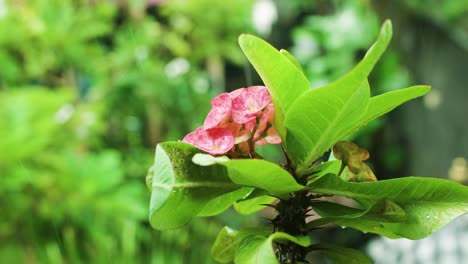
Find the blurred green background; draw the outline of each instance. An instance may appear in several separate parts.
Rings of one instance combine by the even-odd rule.
[[[261,82],[236,45],[240,33],[250,33],[263,37],[277,47],[289,49],[299,60],[314,88],[328,83],[347,71],[360,59],[375,38],[382,21],[390,17],[394,24],[395,37],[391,47],[376,68],[370,80],[374,95],[418,83],[433,84],[433,90],[425,99],[412,102],[387,117],[369,124],[353,138],[371,151],[371,161],[378,177],[382,179],[412,174],[434,177],[453,177],[453,166],[466,166],[468,145],[466,116],[468,97],[466,90],[468,61],[468,6],[465,1],[394,1],[390,4],[384,1],[230,0],[129,0],[109,1],[87,0],[0,0],[0,259],[5,263],[211,263],[209,247],[222,225],[253,225],[264,221],[257,216],[243,218],[230,211],[216,218],[199,219],[179,231],[158,232],[150,228],[148,222],[149,193],[144,183],[145,175],[152,162],[154,148],[158,142],[179,139],[202,123],[212,98],[219,93]],[[332,232],[330,237],[338,244],[359,247],[367,238],[352,232]],[[466,171],[455,170],[455,177],[467,177]]]

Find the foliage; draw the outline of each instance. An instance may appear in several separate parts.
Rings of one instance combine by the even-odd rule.
[[[304,75],[309,79],[312,86],[317,87],[325,85],[335,80],[350,70],[373,42],[373,37],[378,31],[380,22],[376,12],[369,1],[334,1],[330,3],[316,1],[313,10],[312,15],[308,15],[292,32],[293,45],[290,49],[293,55],[297,57],[299,63],[304,70]],[[402,63],[398,51],[394,49],[389,49],[373,70],[368,79],[372,88],[369,93],[376,95],[408,86],[412,81],[409,72]],[[382,127],[386,121],[386,117],[372,120],[368,125],[360,129],[358,133],[354,133],[346,138],[378,150],[380,146],[373,146],[372,138]],[[386,153],[373,153],[383,157],[384,162],[388,161]],[[384,164],[389,169],[396,169],[390,164]]]
[[[374,119],[390,111],[405,102],[425,94],[431,89],[427,86],[416,86],[371,97],[368,76],[390,42],[393,29],[389,20],[383,24],[376,41],[363,58],[353,69],[335,81],[322,87],[312,88],[294,58],[287,53],[278,51],[263,40],[251,35],[241,35],[238,40],[242,50],[259,74],[270,92],[276,112],[274,125],[281,137],[286,163],[278,165],[253,155],[246,159],[237,159],[236,155],[226,152],[227,157],[214,157],[182,142],[165,142],[158,145],[155,160],[153,177],[151,181],[152,193],[150,209],[151,226],[160,229],[173,228],[182,225],[192,217],[210,200],[217,199],[216,206],[222,210],[233,203],[233,199],[218,199],[238,188],[253,188],[264,194],[277,197],[279,201],[271,205],[278,213],[271,221],[273,228],[267,235],[263,229],[234,231],[228,228],[222,230],[212,249],[213,256],[221,262],[252,263],[291,263],[304,262],[308,253],[316,251],[340,263],[345,263],[349,258],[358,263],[370,263],[369,259],[356,251],[325,244],[314,244],[308,236],[316,227],[330,222],[394,238],[402,237],[418,239],[428,236],[456,217],[468,212],[468,188],[446,180],[410,177],[400,179],[377,181],[373,177],[351,178],[359,182],[350,182],[339,177],[345,166],[351,171],[358,168],[370,169],[362,162],[368,155],[357,147],[339,141]],[[331,195],[343,196],[354,200],[358,206],[350,207],[322,199]],[[343,160],[340,170],[340,161],[330,161],[323,155],[334,147],[335,154]],[[260,197],[252,191],[252,197],[243,192],[237,193],[238,201]],[[322,217],[307,224],[306,218],[316,206],[315,212]],[[182,216],[178,208],[184,208],[185,221],[176,221]]]
[[[250,28],[250,6],[244,1],[213,7],[212,1],[190,1],[190,6],[168,1],[163,5],[152,6],[143,1],[122,1],[48,0],[14,1],[0,1],[0,172],[0,203],[4,206],[0,221],[0,258],[8,262],[21,263],[28,261],[42,263],[103,263],[112,258],[116,262],[195,263],[206,262],[197,250],[186,247],[189,237],[200,237],[199,248],[210,249],[203,239],[214,238],[220,223],[197,223],[171,234],[148,231],[146,202],[148,198],[143,181],[147,165],[151,163],[152,149],[156,142],[180,137],[199,123],[198,113],[206,111],[208,102],[213,92],[213,75],[204,66],[214,51],[200,47],[204,41],[216,45],[218,60],[239,63],[243,52],[234,48],[236,36]],[[219,16],[227,11],[235,12],[241,16]],[[185,117],[171,120],[166,117],[171,115]],[[230,43],[220,47],[217,43]]]
[[[79,239],[85,239],[90,243],[108,245],[100,248],[101,252],[96,252],[94,248],[83,248],[87,256],[96,259],[111,255],[114,250],[122,250],[125,258],[131,257],[135,249],[119,241],[123,234],[130,241],[137,239],[135,231],[139,222],[145,218],[146,210],[143,202],[146,197],[143,186],[138,181],[125,181],[121,155],[114,150],[104,149],[99,152],[89,152],[83,149],[79,150],[80,134],[85,129],[93,129],[83,125],[89,112],[84,109],[78,109],[69,117],[61,106],[70,104],[71,94],[65,91],[50,91],[36,87],[25,87],[19,90],[1,93],[2,110],[0,114],[1,122],[2,140],[0,145],[2,178],[0,178],[2,189],[0,200],[6,205],[0,218],[0,236],[4,239],[11,239],[10,246],[21,244],[33,238],[43,242],[32,245],[39,252],[50,252],[46,254],[33,256],[42,262],[59,261],[63,256],[59,253],[62,248],[74,262],[82,259],[78,250]],[[27,256],[20,253],[12,257],[12,261],[23,262]],[[54,232],[36,233],[38,230],[54,230]],[[119,230],[125,230],[125,235]]]

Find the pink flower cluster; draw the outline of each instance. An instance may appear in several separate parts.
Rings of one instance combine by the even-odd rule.
[[[204,151],[214,155],[219,155],[231,152],[233,156],[253,156],[255,145],[277,144],[281,144],[281,139],[272,125],[274,113],[274,107],[271,101],[271,97],[265,86],[252,86],[251,87],[238,89],[230,93],[223,93],[214,98],[211,103],[212,108],[208,114],[203,125],[187,135],[182,141],[193,145]]]

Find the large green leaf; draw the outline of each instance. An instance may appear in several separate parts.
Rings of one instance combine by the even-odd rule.
[[[424,95],[430,91],[430,86],[420,85],[410,87],[394,91],[389,92],[370,98],[369,104],[366,113],[362,116],[360,121],[356,123],[354,127],[350,132],[351,132],[366,124],[368,122],[385,114],[389,112],[398,106],[408,101]]]
[[[401,222],[406,220],[407,218],[405,211],[395,203],[389,200],[382,200],[375,203],[366,210],[344,206],[344,205],[328,202],[317,202],[313,204],[314,211],[322,217],[307,224],[308,228],[314,228],[322,225],[339,221],[342,223],[349,219],[367,220],[371,220],[383,222]]]
[[[367,111],[370,94],[367,78],[374,66],[389,44],[392,34],[391,23],[387,20],[383,25],[377,40],[367,53],[363,59],[355,68],[338,80],[321,88],[310,90],[294,101],[285,117],[285,124],[287,128],[286,145],[287,152],[296,163],[296,172],[301,175],[313,161],[317,159],[335,143],[354,129],[355,124],[359,122]]]
[[[251,229],[246,229],[236,230],[229,227],[224,227],[218,234],[216,239],[211,249],[211,254],[213,258],[217,261],[221,263],[229,263],[233,261],[235,256],[237,247],[239,244],[245,237],[253,235],[259,235],[266,236],[272,232],[271,228]]]
[[[313,250],[317,251],[331,260],[337,264],[369,264],[373,263],[371,259],[366,255],[360,251],[349,248],[345,248],[334,245],[328,244],[323,243],[323,244],[312,245],[310,248]]]
[[[198,166],[192,162],[192,157],[201,151],[191,145],[179,142],[166,142],[157,145],[156,149],[153,180],[151,181],[152,185],[152,190],[150,204],[150,221],[152,226],[157,229],[171,229],[179,227],[187,223],[203,209],[210,200],[240,188],[230,180],[224,167],[217,165],[206,167]]]
[[[274,123],[276,128],[283,139],[285,138],[284,116],[297,98],[310,89],[310,83],[297,65],[293,62],[293,58],[286,53],[282,54],[275,48],[260,38],[246,34],[242,34],[239,38],[239,44],[244,53],[256,70],[269,90],[275,107],[275,118]]]
[[[279,264],[274,252],[274,248],[273,242],[281,243],[285,243],[292,242],[301,246],[306,247],[311,244],[310,238],[308,236],[296,237],[290,235],[286,233],[276,232],[267,237],[257,235],[253,235],[245,237],[240,243],[236,251],[235,259],[235,263],[240,264]]]
[[[326,194],[341,195],[358,200],[363,205],[368,207],[378,201],[386,199],[391,201],[403,209],[406,214],[406,220],[394,223],[370,220],[359,218],[340,219],[334,222],[339,225],[352,227],[365,232],[370,232],[384,235],[393,238],[405,237],[411,239],[420,239],[430,235],[444,226],[455,218],[468,212],[468,188],[460,184],[446,180],[430,178],[409,177],[375,182],[366,182],[356,183],[343,181],[335,175],[330,174],[312,180],[308,183],[308,187],[314,192]]]
[[[239,185],[258,188],[264,190],[269,194],[286,198],[289,193],[303,189],[305,187],[297,183],[292,175],[280,166],[274,163],[259,159],[245,159],[229,160],[211,156],[207,154],[197,154],[193,160],[198,164],[202,164],[209,167],[212,164],[217,164],[226,167],[228,172],[228,175],[233,182]]]

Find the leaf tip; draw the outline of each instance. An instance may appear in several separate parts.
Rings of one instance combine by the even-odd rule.
[[[428,93],[433,88],[429,85],[419,85],[420,88],[423,94],[424,95]]]
[[[247,36],[249,35],[245,33],[241,33],[238,38],[238,40],[239,44],[242,40],[246,38],[246,36]]]
[[[391,36],[392,32],[392,23],[390,19],[386,19],[383,24],[382,29],[386,34],[390,34]]]
[[[238,38],[238,42],[241,47],[244,46],[247,42],[253,38],[254,38],[256,37],[250,34],[244,33],[243,33],[241,34],[240,34]]]

